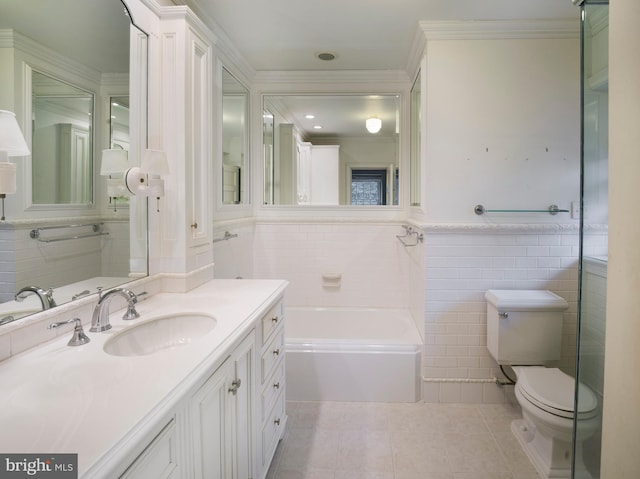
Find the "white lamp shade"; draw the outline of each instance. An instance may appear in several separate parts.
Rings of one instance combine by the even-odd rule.
[[[169,168],[165,152],[161,150],[146,149],[142,160],[141,169],[145,173],[163,176],[169,174]]]
[[[107,176],[118,173],[122,173],[128,169],[128,154],[127,150],[121,149],[108,149],[102,151],[101,168],[100,175]]]
[[[0,162],[0,194],[14,194],[16,191],[16,166],[14,163],[4,162]]]
[[[24,156],[31,154],[18,124],[14,113],[6,110],[0,110],[0,151],[5,152],[7,157]]]
[[[375,117],[371,117],[366,120],[366,128],[370,133],[374,134],[380,131],[382,124],[382,122],[380,118]]]

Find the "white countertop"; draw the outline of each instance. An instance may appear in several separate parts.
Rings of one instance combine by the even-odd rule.
[[[176,405],[181,394],[200,380],[203,374],[223,361],[226,349],[247,332],[249,327],[284,290],[287,282],[272,280],[214,280],[187,293],[161,293],[139,303],[136,308],[142,317],[132,321],[122,321],[125,302],[116,298],[112,299],[110,319],[113,329],[100,333],[91,333],[85,325],[85,331],[92,342],[78,347],[67,346],[71,331],[55,340],[0,363],[0,450],[4,453],[78,453],[79,477],[93,477],[93,469],[106,460],[114,461],[121,442],[135,440],[136,435],[143,434],[145,426]],[[125,328],[137,325],[144,321],[173,313],[203,313],[216,317],[217,325],[212,331],[191,344],[145,356],[127,357],[110,356],[102,350],[105,341]]]

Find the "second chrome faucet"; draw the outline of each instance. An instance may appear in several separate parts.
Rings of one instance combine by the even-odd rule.
[[[125,288],[116,288],[104,294],[100,293],[100,298],[93,312],[92,320],[90,332],[97,332],[106,331],[112,327],[109,321],[109,306],[111,301],[115,296],[119,296],[123,298],[127,301],[127,310],[123,317],[124,320],[137,319],[139,315],[135,308],[137,301],[137,297],[135,293]]]

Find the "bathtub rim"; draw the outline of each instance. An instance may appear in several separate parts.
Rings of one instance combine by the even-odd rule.
[[[414,320],[412,312],[409,308],[396,308],[348,307],[334,306],[330,307],[322,306],[285,306],[284,313],[287,322],[291,321],[291,310],[298,312],[309,311],[313,313],[350,312],[374,314],[389,314],[398,315],[409,327],[408,337],[401,338],[397,337],[384,338],[368,337],[367,336],[355,338],[324,337],[320,338],[306,335],[294,336],[289,336],[285,326],[285,345],[296,345],[297,350],[302,350],[300,345],[307,345],[308,350],[330,350],[328,348],[344,350],[347,345],[353,345],[363,349],[386,351],[395,350],[403,350],[412,351],[419,350],[424,344],[423,338]]]

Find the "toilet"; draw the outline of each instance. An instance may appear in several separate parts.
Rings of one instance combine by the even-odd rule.
[[[599,427],[597,398],[586,385],[579,384],[579,411],[574,412],[575,380],[557,368],[545,367],[549,363],[560,359],[561,352],[563,313],[569,306],[564,299],[550,291],[536,290],[488,290],[485,295],[487,302],[487,348],[498,364],[511,367],[516,375],[515,396],[522,410],[523,418],[512,421],[511,429],[541,476],[545,478],[571,478],[573,424],[574,418],[580,421],[580,439],[576,445],[575,478],[592,479],[582,461],[582,442],[590,437]]]

